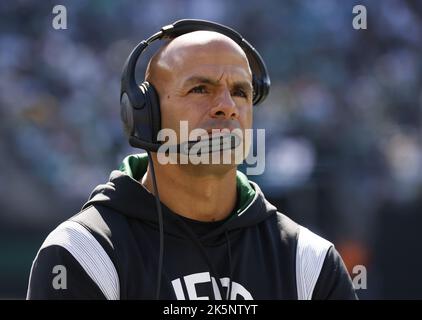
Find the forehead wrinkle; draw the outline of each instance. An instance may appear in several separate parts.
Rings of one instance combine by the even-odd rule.
[[[194,75],[182,82],[182,87],[189,87],[189,86],[201,83],[202,84],[209,84],[215,86],[219,86],[221,83],[221,77],[218,79],[214,79],[213,77],[198,75]],[[250,81],[242,80],[235,80],[231,83],[231,87],[236,88],[252,89],[252,84]]]

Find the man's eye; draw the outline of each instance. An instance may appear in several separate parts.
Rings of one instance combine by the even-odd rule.
[[[199,86],[197,86],[193,88],[188,92],[190,93],[197,93],[201,94],[208,93],[205,86],[201,85]]]
[[[248,95],[244,90],[240,89],[237,89],[233,91],[232,95],[240,97],[247,98],[248,96]]]

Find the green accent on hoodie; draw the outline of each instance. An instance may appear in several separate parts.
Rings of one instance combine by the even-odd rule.
[[[125,157],[120,166],[119,170],[136,180],[140,180],[145,173],[147,169],[148,163],[148,156],[145,152],[144,154],[135,154]],[[239,171],[237,171],[236,178],[237,181],[238,199],[237,207],[235,211],[236,214],[240,214],[253,200],[255,196],[256,192],[250,184],[246,175]]]

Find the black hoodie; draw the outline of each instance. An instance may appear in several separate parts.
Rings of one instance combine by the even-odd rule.
[[[212,223],[190,220],[174,213],[163,204],[164,251],[161,277],[160,299],[356,299],[352,283],[340,256],[331,243],[292,221],[267,201],[257,185],[238,171],[237,176],[237,191],[238,197],[236,209],[226,220]],[[113,171],[107,184],[97,186],[80,212],[57,227],[46,239],[35,258],[31,271],[27,299],[154,299],[157,287],[160,236],[155,199],[138,181],[144,174],[148,164],[146,155],[127,156],[119,170]]]

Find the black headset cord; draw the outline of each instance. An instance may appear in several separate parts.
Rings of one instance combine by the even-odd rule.
[[[156,179],[153,162],[152,160],[151,153],[147,151],[149,162],[151,169],[154,193],[158,215],[159,229],[159,243],[160,241],[159,250],[158,268],[157,277],[156,300],[159,300],[160,294],[161,285],[162,271],[163,262],[164,246],[164,241],[163,220],[162,207],[160,202]]]

